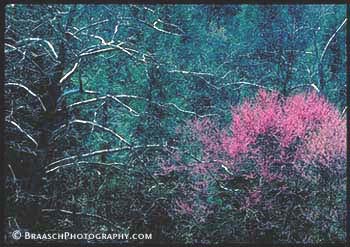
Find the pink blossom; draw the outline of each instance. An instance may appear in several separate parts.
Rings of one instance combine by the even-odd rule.
[[[172,171],[186,171],[188,178],[181,188],[182,200],[176,202],[177,211],[183,214],[191,214],[193,217],[204,221],[211,211],[205,199],[209,193],[211,185],[217,185],[218,181],[231,180],[235,190],[249,194],[241,202],[241,210],[258,205],[264,200],[266,208],[273,209],[271,188],[274,188],[275,193],[286,193],[289,189],[289,181],[300,179],[313,179],[319,169],[326,169],[330,172],[344,169],[346,149],[346,121],[340,115],[339,111],[324,98],[315,92],[299,94],[287,97],[280,95],[276,92],[267,92],[261,89],[254,99],[246,100],[241,104],[231,108],[232,120],[228,127],[222,129],[212,120],[208,118],[196,119],[189,121],[186,126],[190,142],[200,144],[193,162],[185,166],[181,166],[181,155],[177,155],[174,161],[169,161],[162,163],[161,168],[164,175]],[[242,179],[235,182],[235,178]],[[270,185],[270,190],[266,188]]]
[[[269,165],[274,163],[274,156],[278,155],[281,163],[295,163],[301,161],[311,164],[317,161],[323,165],[328,167],[334,163],[330,162],[337,157],[345,157],[345,120],[340,119],[338,110],[315,92],[300,94],[285,98],[274,92],[270,93],[260,90],[255,100],[247,101],[240,105],[232,108],[232,122],[230,128],[232,134],[222,137],[222,148],[235,160],[250,158],[255,159],[260,169],[260,175],[271,180],[273,176],[270,171]],[[291,153],[289,150],[293,145],[296,149],[296,153]],[[263,137],[266,141],[259,144],[260,137]],[[272,144],[274,139],[276,145]]]

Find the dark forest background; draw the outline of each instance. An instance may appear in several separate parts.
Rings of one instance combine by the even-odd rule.
[[[315,90],[322,95],[342,113],[345,109],[346,97],[345,50],[345,5],[43,5],[31,5],[9,4],[5,10],[5,103],[6,225],[8,233],[17,229],[35,232],[152,232],[153,241],[208,242],[267,240],[306,242],[344,240],[344,229],[342,222],[334,223],[329,229],[314,228],[311,223],[302,230],[309,238],[297,234],[284,238],[283,234],[263,231],[260,235],[250,236],[238,220],[222,213],[214,220],[202,226],[170,212],[177,187],[182,178],[175,173],[162,177],[154,175],[163,160],[173,155],[171,150],[176,148],[196,155],[199,151],[196,145],[187,145],[185,150],[178,129],[192,119],[210,118],[221,128],[228,126],[231,120],[231,107],[241,104],[245,99],[254,97],[259,89],[275,90],[284,96]],[[225,231],[227,224],[235,224],[235,230]]]

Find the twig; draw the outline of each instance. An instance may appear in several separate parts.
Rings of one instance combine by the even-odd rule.
[[[322,64],[323,59],[328,48],[330,44],[335,37],[336,35],[341,29],[345,24],[347,20],[347,18],[345,18],[341,25],[340,25],[330,38],[327,43],[323,50],[323,51],[320,58],[320,64]]]
[[[45,173],[49,173],[61,168],[63,168],[71,166],[83,164],[88,165],[88,164],[95,165],[109,166],[118,169],[120,169],[120,167],[115,166],[117,165],[121,165],[124,163],[104,163],[100,162],[82,161],[77,161],[79,162],[74,162],[58,166],[55,167],[51,169],[46,171]]]
[[[72,104],[67,106],[67,108],[71,108],[82,105],[99,101],[100,100],[104,100],[108,98],[109,98],[115,101],[120,104],[124,107],[129,110],[129,112],[133,113],[133,115],[138,116],[139,116],[139,113],[134,110],[129,106],[124,103],[117,98],[142,98],[142,97],[131,95],[108,95],[110,94],[103,96],[86,100],[78,102]],[[90,93],[92,92],[91,90]]]
[[[15,126],[15,127],[21,132],[29,139],[35,144],[36,148],[38,147],[38,144],[33,137],[32,137],[24,130],[15,122],[11,120],[5,120]]]
[[[71,70],[66,73],[60,80],[59,83],[62,83],[72,75],[78,67],[79,63],[80,62],[76,62]]]
[[[75,155],[58,160],[53,162],[46,166],[46,168],[47,168],[60,163],[73,160],[79,158],[86,158],[99,155],[110,153],[122,152],[123,151],[139,149],[152,148],[160,148],[164,146],[159,145],[155,144],[153,145],[137,146],[131,147],[127,146],[129,147],[116,148],[99,150],[88,153],[83,154],[79,155]]]
[[[81,90],[80,88],[76,88],[74,89],[73,89],[66,91],[59,97],[57,101],[57,106],[58,104],[62,99],[68,95],[76,93],[94,94],[95,95],[99,93],[95,91],[85,90]]]
[[[112,95],[107,95],[108,97],[114,100],[123,106],[127,109],[129,110],[129,112],[136,116],[140,116],[139,113],[138,113],[130,107],[121,101],[116,97]]]
[[[199,72],[188,71],[182,70],[171,70],[167,72],[172,73],[176,73],[187,74],[199,76],[208,76],[215,77],[215,75],[211,73]]]
[[[24,89],[30,94],[36,98],[37,98],[40,103],[42,108],[43,108],[44,111],[48,111],[47,110],[40,97],[33,92],[27,87],[21,84],[17,83],[5,83],[5,86],[12,86],[19,87]]]
[[[203,76],[216,77],[218,77],[217,76],[211,73],[200,72],[196,72],[181,70],[170,70],[169,73],[177,73],[193,75],[198,77],[205,81],[208,85],[216,89],[216,90],[220,90],[226,87],[234,85],[243,85],[252,86],[265,89],[270,91],[274,91],[273,90],[260,84],[243,81],[241,81],[225,84],[221,86],[218,86],[214,85],[204,78]],[[224,80],[227,76],[227,75],[231,73],[233,71],[228,71],[224,76],[220,77],[219,76],[219,80]]]
[[[104,96],[103,96],[86,100],[77,102],[67,106],[68,109],[90,103],[96,102],[100,100],[104,100],[108,98],[112,99],[123,106],[124,107],[131,113],[135,116],[139,116],[139,113],[134,110],[129,106],[124,103],[117,98],[137,98],[137,96],[125,95],[106,95]]]
[[[132,109],[124,103],[119,100],[118,98],[127,98],[144,100],[153,104],[157,105],[161,107],[167,107],[171,106],[183,113],[194,115],[200,117],[200,118],[205,117],[217,115],[218,114],[214,114],[200,115],[198,113],[191,111],[185,110],[173,103],[165,103],[163,104],[152,101],[150,101],[146,98],[141,96],[131,95],[106,95],[104,96],[103,96],[86,100],[77,102],[67,106],[67,108],[71,108],[87,104],[92,103],[109,98],[115,100],[119,103],[120,103],[136,116],[139,116],[139,113]]]
[[[82,124],[86,124],[94,126],[103,130],[107,132],[112,134],[112,135],[116,137],[121,141],[127,145],[131,147],[131,144],[124,138],[112,130],[99,124],[89,121],[82,120],[76,119],[74,120],[69,122],[69,124],[78,123]]]
[[[342,112],[341,115],[341,116],[343,119],[345,115],[346,117],[346,113],[348,110],[348,106],[345,106],[345,107]]]
[[[101,24],[105,23],[109,21],[108,19],[104,19],[106,20],[99,21],[88,25],[75,31],[74,34],[75,35],[76,35],[81,32],[87,29],[95,26]]]
[[[114,224],[113,222],[108,219],[98,215],[88,213],[78,212],[74,214],[84,216],[95,218],[103,221],[107,223],[117,229],[122,230],[123,230],[123,228]],[[40,211],[50,213],[59,212],[61,213],[73,215],[73,212],[71,211],[66,210],[62,209],[43,209]]]
[[[102,107],[105,107],[103,106],[107,103],[106,102],[105,100],[96,110],[94,113],[93,123],[96,123],[96,120],[98,112]],[[91,134],[94,130],[94,127],[96,126],[92,126],[91,130]]]
[[[290,89],[291,91],[301,87],[311,87],[315,89],[318,93],[320,92],[319,88],[313,83],[309,84],[306,84],[298,85]]]
[[[107,52],[112,51],[119,49],[121,48],[117,47],[107,47],[109,48],[105,48],[92,51],[88,52],[84,52],[79,55],[79,57],[90,56],[90,55],[94,55]]]
[[[273,89],[266,87],[262,85],[249,82],[241,81],[237,82],[235,82],[223,85],[223,86],[217,88],[221,89],[225,87],[227,87],[233,85],[245,85],[252,86],[260,88],[262,88],[269,91],[273,91]]]
[[[183,32],[180,28],[173,24],[167,23],[164,22],[159,19],[158,19],[154,22],[151,24],[150,24],[143,20],[138,18],[136,18],[136,20],[146,25],[147,26],[152,28],[160,32],[170,35],[179,36],[179,37],[183,36],[183,34],[179,34],[174,32],[167,31],[158,27],[157,24],[159,23],[163,23],[163,24],[175,27],[181,31]]]
[[[19,192],[20,194],[19,186],[17,182],[17,179],[11,165],[9,163],[8,166],[11,172],[13,179],[16,189],[16,201],[20,200],[19,199]],[[16,223],[17,225],[17,222]]]
[[[18,44],[20,44],[24,42],[30,41],[31,42],[44,42],[50,49],[56,60],[58,59],[58,56],[52,44],[47,40],[40,38],[28,38],[18,41]]]

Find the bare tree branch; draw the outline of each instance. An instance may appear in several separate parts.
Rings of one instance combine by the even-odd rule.
[[[315,89],[319,94],[320,90],[314,83],[310,83],[312,84],[304,84],[298,85],[290,89],[291,91],[297,89],[297,88],[306,87],[311,87]]]
[[[24,130],[15,122],[11,120],[5,120],[15,126],[18,130],[22,133],[35,144],[35,145],[37,149],[38,145],[37,141]]]
[[[341,116],[343,119],[346,115],[347,110],[348,112],[348,106],[345,106],[341,114]]]
[[[171,70],[167,72],[172,73],[176,73],[187,74],[199,76],[208,76],[215,77],[215,75],[211,73],[199,72],[188,71],[182,70]]]
[[[100,162],[86,161],[77,161],[79,162],[74,162],[58,166],[55,167],[51,169],[46,171],[46,173],[49,173],[61,168],[69,167],[71,166],[84,164],[85,165],[91,165],[108,166],[115,168],[119,170],[121,170],[121,168],[116,165],[121,165],[125,166],[125,164],[121,163],[104,163]]]
[[[108,95],[109,97],[110,98],[114,100],[123,106],[127,109],[129,110],[129,112],[136,116],[140,116],[139,113],[138,113],[130,107],[121,101],[116,97],[112,95]]]
[[[129,111],[132,115],[136,116],[140,116],[139,113],[126,104],[124,103],[120,100],[117,98],[143,98],[141,97],[130,95],[108,95],[110,94],[103,96],[86,100],[78,102],[72,104],[67,106],[68,109],[71,108],[87,104],[102,100],[104,100],[108,98],[113,100],[120,104]]]
[[[267,87],[259,84],[248,82],[242,81],[238,81],[240,82],[236,82],[225,84],[222,86],[218,87],[219,89],[223,89],[222,88],[234,85],[245,85],[261,88],[265,89],[269,91],[273,91],[273,89]]]
[[[334,39],[337,34],[345,24],[347,20],[347,18],[345,18],[345,19],[342,23],[336,30],[330,38],[326,44],[322,52],[321,56],[319,60],[318,66],[319,82],[320,87],[323,91],[324,85],[324,81],[323,64],[323,60],[326,52],[333,39]]]
[[[59,83],[61,83],[61,84],[71,76],[75,71],[78,67],[79,63],[80,62],[76,62],[71,70],[66,73],[60,80]]]
[[[220,80],[224,80],[227,76],[229,74],[233,72],[234,71],[229,71],[224,75],[221,77],[216,76],[215,74],[202,72],[196,72],[181,70],[170,70],[169,73],[177,73],[193,75],[198,77],[205,81],[208,85],[216,89],[217,90],[219,90],[226,87],[234,85],[243,85],[256,87],[265,89],[271,91],[272,91],[272,89],[256,83],[241,81],[225,84],[221,86],[218,86],[214,85],[204,78],[203,76],[216,77],[220,78],[218,79]]]
[[[107,132],[112,134],[112,135],[116,137],[121,141],[127,145],[131,147],[131,144],[124,138],[112,130],[99,124],[89,121],[82,120],[76,119],[74,120],[69,122],[69,124],[79,123],[82,124],[86,124],[94,126],[103,130]]]
[[[320,63],[322,63],[323,59],[328,48],[330,44],[337,34],[345,24],[347,20],[347,18],[345,18],[343,22],[341,24],[333,34],[328,41],[324,48],[320,58]]]
[[[78,29],[79,28],[73,28],[77,30],[73,33],[75,36],[81,32],[87,29],[95,26],[101,24],[106,23],[110,20],[106,19],[105,20],[99,21],[88,25],[82,28]]]
[[[46,168],[48,168],[54,165],[56,165],[63,162],[74,160],[78,158],[86,158],[103,154],[120,152],[125,151],[138,149],[155,148],[162,148],[163,146],[156,144],[152,145],[138,146],[131,147],[127,146],[129,147],[116,148],[99,150],[88,153],[83,154],[79,155],[75,155],[58,160],[51,163],[46,166]]]
[[[116,99],[118,103],[122,102],[117,98],[124,98],[137,99],[144,100],[153,104],[157,105],[161,107],[166,107],[171,106],[183,113],[194,115],[200,117],[205,117],[217,114],[213,114],[201,115],[195,112],[191,111],[185,110],[173,103],[165,103],[163,104],[152,101],[150,102],[147,98],[139,96],[133,95],[106,95],[104,96],[103,96],[86,100],[77,102],[67,106],[68,109],[71,108],[87,104],[92,103],[109,98]],[[132,109],[128,111],[134,111],[135,115],[135,116],[139,116],[139,114],[128,106],[126,106],[128,110],[129,108]],[[122,103],[124,104],[123,106],[126,104]]]
[[[141,19],[136,18],[136,20],[146,25],[147,26],[152,28],[160,32],[170,35],[178,36],[179,37],[183,36],[184,31],[177,26],[173,24],[167,23],[159,19],[158,19],[151,24]],[[181,34],[165,30],[157,26],[158,23],[162,23],[162,24],[170,26],[175,27],[183,33]]]
[[[119,47],[107,47],[109,48],[104,48],[95,50],[88,52],[84,52],[79,55],[79,57],[82,57],[94,55],[98,54],[112,51],[120,49]]]
[[[27,38],[22,40],[21,40],[17,42],[18,45],[22,45],[21,44],[29,41],[30,42],[43,42],[47,45],[54,56],[55,60],[59,59],[58,58],[57,52],[55,50],[52,44],[47,40],[40,38]]]
[[[40,97],[33,92],[27,87],[21,84],[17,83],[5,83],[5,86],[10,86],[19,87],[24,89],[30,94],[36,98],[37,98],[40,103],[40,104],[44,111],[48,111],[47,110]]]
[[[76,88],[74,89],[73,89],[66,91],[59,97],[57,101],[57,106],[59,102],[61,102],[62,99],[67,96],[71,94],[79,93],[83,93],[87,94],[96,95],[99,93],[95,91],[86,90],[82,90],[82,92],[80,88]]]
[[[108,219],[98,215],[87,213],[80,212],[76,212],[75,215],[79,215],[89,217],[98,219],[103,221],[114,227],[116,229],[123,230],[123,228],[119,226],[118,226],[114,223]],[[43,209],[40,211],[48,213],[53,213],[58,212],[66,214],[73,215],[74,213],[71,211],[66,210],[62,209]]]

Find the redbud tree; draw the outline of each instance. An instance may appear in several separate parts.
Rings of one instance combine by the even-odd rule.
[[[260,90],[254,99],[245,100],[242,104],[233,106],[231,112],[232,120],[226,128],[219,128],[218,124],[208,118],[191,120],[179,132],[187,134],[189,144],[196,147],[183,152],[175,151],[171,159],[162,161],[160,174],[165,175],[172,173],[179,175],[177,191],[173,198],[173,214],[181,219],[186,219],[189,224],[197,225],[203,223],[212,230],[213,236],[202,236],[200,230],[193,231],[192,239],[243,240],[275,240],[293,242],[335,241],[344,238],[345,188],[346,123],[339,111],[322,96],[315,92],[302,93],[287,97],[275,92]]]

